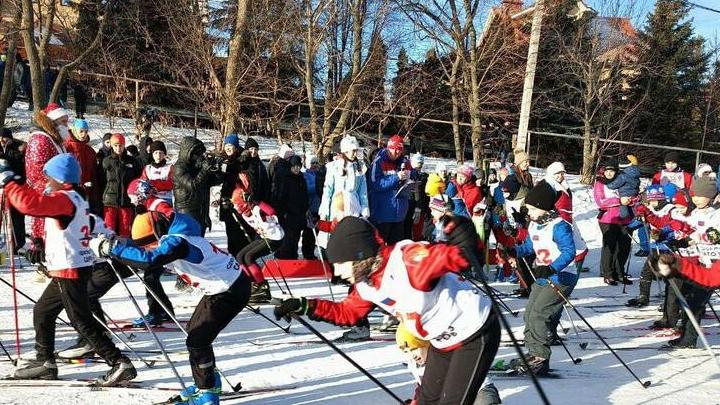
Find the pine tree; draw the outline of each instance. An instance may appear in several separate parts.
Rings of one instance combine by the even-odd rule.
[[[696,141],[702,129],[699,121],[703,90],[703,78],[707,71],[708,56],[703,51],[704,39],[694,33],[692,22],[688,17],[689,6],[685,0],[658,0],[654,11],[649,16],[646,24],[639,38],[639,56],[641,69],[635,87],[635,97],[639,99],[644,98],[646,104],[639,118],[638,132],[650,140],[664,144],[688,144],[689,139]]]

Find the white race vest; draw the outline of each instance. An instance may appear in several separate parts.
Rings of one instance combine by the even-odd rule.
[[[564,221],[561,217],[557,217],[552,220],[543,224],[539,224],[535,222],[531,222],[528,229],[529,237],[531,238],[536,257],[534,264],[537,266],[550,266],[562,253],[553,239],[553,231],[556,224]],[[566,269],[554,269],[573,274],[577,274],[575,266],[566,266]],[[578,253],[576,246],[576,255]]]
[[[681,171],[677,172],[673,172],[662,170],[660,176],[660,184],[664,186],[670,183],[674,184],[679,189],[686,189],[684,172]]]
[[[188,261],[180,259],[173,262],[174,268],[177,272],[189,276],[192,285],[197,287],[205,295],[214,295],[227,291],[241,274],[239,264],[233,256],[212,244],[202,237],[198,236],[172,235],[163,236],[163,238],[174,236],[182,238],[193,247],[197,248],[201,251],[203,258],[200,263],[192,263]]]
[[[410,283],[406,266],[403,257],[403,247],[416,243],[408,240],[396,244],[389,258],[379,290],[365,282],[356,284],[357,291],[364,300],[371,301],[390,313],[402,319],[410,333],[421,339],[430,341],[433,346],[439,349],[448,349],[463,342],[474,334],[483,326],[489,315],[491,308],[491,302],[483,293],[468,282],[463,281],[457,274],[447,274],[441,277],[431,291],[426,292],[415,289]]]
[[[144,173],[148,180],[152,180],[167,181],[171,173],[172,165],[168,164],[161,167],[156,167],[150,164],[145,166]],[[172,190],[162,191],[157,190],[157,197],[167,201],[172,202],[173,196]]]
[[[284,231],[278,222],[276,215],[266,215],[264,221],[262,217],[263,214],[259,206],[255,205],[252,210],[251,215],[242,215],[243,218],[260,236],[269,240],[278,241],[282,240],[284,236]]]
[[[688,257],[697,257],[702,264],[709,267],[712,263],[720,257],[720,245],[714,245],[708,240],[707,233],[708,228],[713,227],[720,230],[720,210],[708,207],[701,210],[697,209],[693,210],[690,215],[686,218],[686,222],[695,230],[690,236],[691,240],[696,243],[688,248],[680,249],[681,256]]]
[[[75,269],[92,266],[95,260],[95,256],[89,246],[92,230],[90,226],[89,205],[77,192],[61,190],[56,192],[66,195],[72,202],[75,207],[74,216],[66,228],[62,228],[59,220],[52,218],[46,217],[44,222],[45,236],[45,264],[48,271]]]

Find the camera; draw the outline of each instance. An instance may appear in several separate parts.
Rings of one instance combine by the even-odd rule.
[[[210,167],[210,171],[216,172],[221,170],[223,163],[225,163],[225,158],[221,156],[208,152],[203,155],[203,161],[208,162]]]

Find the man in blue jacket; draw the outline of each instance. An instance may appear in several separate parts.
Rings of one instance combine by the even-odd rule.
[[[407,213],[411,191],[397,193],[410,179],[412,170],[409,161],[404,155],[403,138],[398,135],[393,135],[388,141],[386,148],[379,151],[372,163],[369,182],[370,220],[376,227],[386,243],[390,246],[403,239],[404,234],[404,219]]]
[[[551,352],[550,344],[559,320],[559,314],[563,307],[564,300],[552,287],[556,287],[565,297],[569,297],[578,279],[577,269],[573,264],[576,254],[573,233],[571,224],[561,218],[554,208],[556,195],[553,189],[545,184],[538,184],[528,193],[525,200],[531,222],[528,227],[529,236],[523,243],[515,246],[513,254],[520,259],[535,254],[536,257],[532,272],[536,281],[532,287],[524,315],[525,327],[524,331],[525,345],[529,353],[528,364],[536,376],[549,372],[549,360]],[[527,367],[521,361],[512,361],[510,365],[522,374],[528,373]]]

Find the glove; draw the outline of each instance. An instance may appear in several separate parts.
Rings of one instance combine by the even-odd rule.
[[[519,212],[513,209],[512,217],[516,223],[520,225],[525,226],[527,222],[527,208],[523,206]]]
[[[502,230],[505,235],[515,237],[517,234],[517,230],[512,224],[508,222],[504,222],[502,225]]]
[[[413,224],[417,224],[419,220],[421,215],[421,211],[420,208],[415,208],[413,215]]]
[[[105,235],[99,235],[98,237],[90,240],[89,245],[91,249],[95,254],[99,258],[105,258],[109,257],[112,250],[116,243],[115,237],[108,237]]]
[[[226,210],[230,211],[234,209],[234,206],[232,200],[229,198],[222,198],[219,203],[220,204],[220,208]]]
[[[11,181],[18,180],[20,177],[16,175],[13,171],[9,170],[5,170],[5,171],[0,172],[0,188],[4,188],[7,184],[11,182]]]
[[[640,204],[636,206],[635,205],[634,210],[635,216],[639,218],[643,218],[647,216],[647,215],[650,211],[648,207],[642,204]]]
[[[550,266],[537,266],[533,271],[537,279],[546,279],[555,274],[556,274],[556,271]]]
[[[475,227],[472,221],[468,217],[445,216],[443,220],[443,230],[447,237],[448,244],[457,246],[467,253],[475,253],[477,249],[479,240]]]
[[[720,230],[717,229],[713,227],[711,227],[706,230],[706,235],[709,242],[713,244],[720,244]]]
[[[276,305],[273,312],[277,321],[283,318],[290,323],[291,315],[305,315],[309,313],[308,302],[304,296],[300,298],[291,298],[282,300],[280,304]]]
[[[677,259],[674,255],[670,254],[661,254],[658,259],[657,264],[657,268],[660,274],[664,277],[671,277],[675,275],[678,271],[679,263]]]

